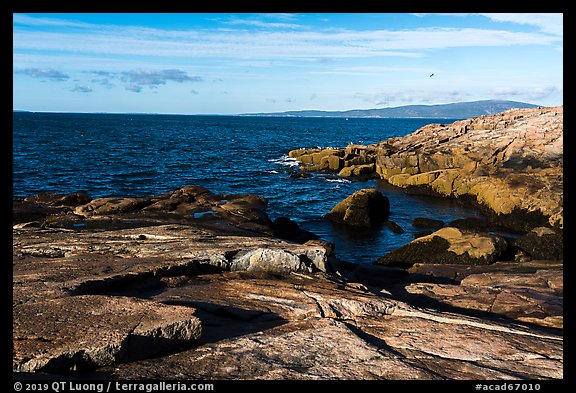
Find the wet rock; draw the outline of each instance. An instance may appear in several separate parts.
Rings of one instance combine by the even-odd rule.
[[[173,191],[144,198],[118,198],[108,197],[91,200],[82,198],[81,194],[71,194],[63,199],[59,194],[41,194],[28,198],[28,202],[15,199],[13,209],[14,225],[29,222],[38,222],[42,225],[56,228],[79,229],[116,229],[160,224],[169,222],[176,223],[191,223],[199,221],[205,224],[231,229],[236,228],[241,230],[273,236],[272,223],[267,214],[267,200],[259,196],[248,194],[214,194],[204,187],[189,185]],[[71,204],[90,201],[77,206],[60,206],[61,202],[72,198]]]
[[[384,224],[386,227],[390,229],[393,233],[400,234],[404,233],[404,230],[396,223],[390,220],[387,220]]]
[[[471,232],[463,232],[456,228],[446,227],[435,232],[430,235],[418,238],[378,259],[375,263],[404,267],[408,267],[416,263],[438,263],[469,264],[473,265],[494,263],[506,248],[506,241],[498,236]]]
[[[334,222],[340,223],[352,226],[371,228],[377,227],[388,219],[389,211],[389,200],[376,189],[363,189],[356,192],[337,204],[329,213],[325,215],[325,218]]]
[[[444,222],[440,220],[433,219],[421,217],[418,217],[414,219],[413,218],[412,225],[417,228],[435,229],[439,229],[443,227],[444,226]]]

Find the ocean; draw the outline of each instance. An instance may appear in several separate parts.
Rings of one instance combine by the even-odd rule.
[[[412,227],[412,220],[417,217],[428,217],[448,222],[456,218],[481,216],[478,212],[457,200],[409,195],[381,180],[347,180],[331,174],[314,174],[306,179],[293,176],[300,172],[297,163],[286,156],[291,149],[319,147],[345,147],[348,143],[371,144],[393,137],[406,135],[429,123],[450,123],[459,119],[320,118],[128,114],[80,114],[13,112],[13,197],[22,197],[46,191],[65,193],[84,191],[93,198],[109,196],[151,196],[189,185],[203,186],[215,193],[250,193],[268,198],[268,213],[271,218],[290,217],[302,227],[335,244],[338,258],[355,263],[370,263],[393,249],[409,242],[420,229]],[[403,234],[395,234],[386,227],[375,230],[357,231],[331,223],[321,218],[337,203],[361,188],[377,188],[390,199],[390,219],[405,229]]]

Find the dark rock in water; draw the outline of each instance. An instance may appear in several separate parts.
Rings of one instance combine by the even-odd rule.
[[[487,220],[481,218],[473,217],[464,217],[466,218],[457,219],[452,221],[447,225],[450,227],[456,227],[454,228],[473,230],[482,231],[487,230],[489,225]]]
[[[375,263],[380,264],[403,267],[409,267],[416,263],[454,264],[483,265],[494,263],[506,248],[507,244],[505,240],[497,236],[471,232],[463,232],[456,228],[446,227],[430,235],[419,238],[401,247],[378,259]]]
[[[420,217],[413,219],[412,225],[417,228],[438,229],[442,228],[444,226],[444,222],[440,220],[433,219],[421,217]]]
[[[385,222],[385,226],[389,228],[393,233],[400,234],[404,233],[404,231],[399,225],[394,222],[390,220],[388,220]]]
[[[286,217],[279,217],[273,221],[271,226],[275,237],[296,242],[297,243],[304,243],[310,240],[315,240],[320,237],[311,232],[301,229],[298,224],[294,221]]]
[[[532,259],[555,260],[563,260],[563,231],[559,231],[544,227],[537,227],[525,235],[517,239],[513,243],[514,246],[528,254]]]
[[[427,236],[433,233],[433,231],[431,230],[422,230],[424,231],[419,231],[414,233],[413,236],[416,239],[422,237]]]
[[[388,219],[390,206],[388,198],[376,189],[362,189],[354,193],[336,205],[329,213],[325,215],[325,218],[335,222],[358,227],[374,228],[383,223]]]
[[[312,175],[308,173],[304,172],[300,172],[302,173],[297,173],[290,175],[290,178],[294,179],[307,178],[311,177]]]

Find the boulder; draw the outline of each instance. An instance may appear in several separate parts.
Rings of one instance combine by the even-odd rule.
[[[545,227],[537,227],[528,233],[520,237],[513,242],[513,245],[528,254],[533,259],[558,260],[563,260],[563,231],[555,230]]]
[[[325,218],[331,221],[352,226],[369,228],[373,228],[383,223],[388,219],[390,206],[388,198],[379,191],[375,189],[362,189],[354,193],[336,205],[329,213],[325,215]]]
[[[310,255],[307,250],[301,254],[297,252],[279,249],[265,248],[254,249],[241,251],[233,257],[230,266],[231,271],[263,272],[277,274],[288,274],[292,272],[297,272],[310,273],[321,270],[325,270],[325,265],[327,254],[324,249],[318,248],[316,255]]]
[[[471,232],[465,232],[453,227],[445,227],[427,236],[420,237],[380,258],[375,263],[379,264],[405,267],[409,267],[416,263],[453,264],[482,265],[494,263],[505,250],[507,245],[506,241],[500,237],[490,234]]]

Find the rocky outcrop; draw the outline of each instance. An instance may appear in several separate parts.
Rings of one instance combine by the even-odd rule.
[[[164,305],[154,302],[124,297],[98,296],[74,296],[21,304],[13,307],[14,371],[23,372],[59,372],[77,370],[88,370],[100,367],[154,356],[197,340],[201,334],[200,320],[194,316],[194,309],[186,307]]]
[[[494,235],[462,231],[456,228],[445,227],[429,235],[420,237],[401,247],[394,250],[378,259],[375,263],[379,264],[408,267],[416,263],[435,263],[479,265],[494,263],[506,248],[507,244],[504,239]]]
[[[543,326],[563,328],[563,274],[562,263],[545,260],[523,262],[497,262],[491,265],[474,266],[454,265],[416,264],[407,271],[414,275],[424,275],[431,278],[425,283],[413,283],[404,287],[405,292],[404,297],[416,305],[423,305],[435,301],[448,309],[477,310],[476,316],[494,313],[523,322],[533,323]]]
[[[44,194],[13,201],[13,224],[44,226],[54,228],[81,229],[101,229],[138,227],[146,225],[154,225],[169,223],[201,223],[206,226],[218,227],[223,230],[252,232],[272,236],[278,231],[266,213],[268,201],[262,197],[250,194],[214,194],[205,188],[197,186],[186,186],[174,191],[148,197],[108,197],[92,199],[84,194],[61,195],[57,194]],[[312,235],[305,236],[304,232],[293,228],[290,240],[304,242],[310,239]],[[63,201],[68,201],[66,205]]]
[[[441,312],[426,308],[416,308],[385,295],[375,293],[358,283],[338,281],[310,275],[291,276],[283,281],[226,273],[193,279],[187,287],[171,288],[153,297],[155,301],[188,305],[203,310],[198,315],[206,325],[200,345],[165,357],[134,362],[102,369],[116,378],[146,378],[155,377],[187,379],[397,379],[533,379],[562,377],[562,346],[558,334],[505,321],[488,320],[447,311]]]
[[[13,379],[55,375],[75,378],[98,375],[123,379],[498,379],[563,379],[562,296],[562,264],[533,261],[490,265],[416,264],[407,270],[389,266],[354,265],[334,259],[332,244],[312,239],[301,245],[240,227],[247,223],[264,226],[261,215],[262,198],[222,196],[190,188],[149,199],[146,206],[103,215],[87,213],[86,217],[75,214],[70,206],[35,223],[20,223],[13,225]],[[461,232],[451,251],[473,254],[488,241],[463,240],[468,233]],[[215,209],[235,200],[233,208],[216,213]],[[446,239],[457,232],[455,228],[443,228]]]
[[[337,155],[341,160],[338,166],[321,165],[322,158],[318,158],[313,162],[321,167],[306,167],[306,171],[318,169],[337,171],[343,176],[357,176],[369,173],[372,165],[380,178],[385,179],[392,185],[404,188],[409,192],[467,199],[475,204],[489,217],[492,224],[524,232],[539,226],[563,228],[563,106],[542,108],[513,109],[494,115],[482,116],[449,124],[431,124],[403,137],[390,138],[375,145],[361,146],[352,145],[344,149],[319,150],[315,152],[316,156]],[[311,153],[305,150],[300,150],[291,155],[305,165]],[[346,161],[348,151],[357,151],[361,162]]]
[[[330,212],[325,215],[325,218],[331,221],[356,227],[373,228],[387,221],[388,219],[390,207],[388,198],[376,189],[363,189],[355,192],[332,208]]]
[[[379,144],[376,169],[380,176],[394,185],[417,191],[430,191],[438,195],[456,197],[469,197],[485,210],[495,223],[525,231],[544,224],[561,228],[563,224],[562,214],[563,120],[563,107],[514,109],[497,114],[459,121],[449,125],[433,124],[424,127],[411,134],[401,138],[392,138]]]
[[[305,149],[293,150],[289,152],[288,156],[295,159],[300,162],[302,171],[325,171],[338,172],[340,176],[347,177],[353,176],[366,178],[375,175],[376,148],[372,146],[355,145],[351,144],[345,148],[339,149],[332,148],[326,149]]]

